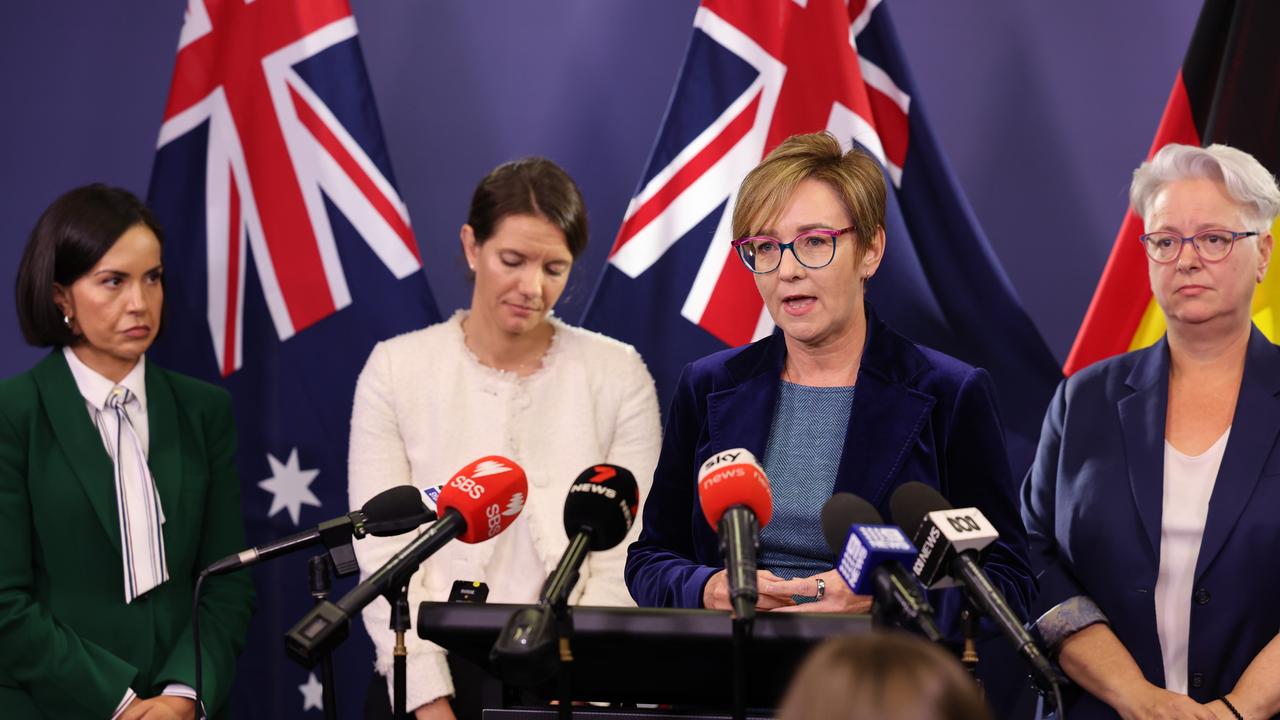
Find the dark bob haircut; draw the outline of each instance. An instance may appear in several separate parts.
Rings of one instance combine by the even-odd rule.
[[[532,215],[544,218],[563,232],[571,256],[576,259],[585,248],[589,236],[585,206],[579,187],[565,171],[554,162],[540,157],[529,157],[505,163],[492,170],[477,186],[472,197],[467,223],[471,226],[478,245],[490,239],[502,218],[513,215]]]
[[[63,314],[54,301],[55,284],[66,288],[89,272],[127,230],[137,225],[145,225],[163,243],[163,236],[157,221],[142,201],[129,191],[100,184],[93,184],[71,190],[54,201],[40,217],[30,235],[19,265],[15,288],[18,321],[25,340],[33,346],[63,346],[73,344],[77,338],[64,323]]]

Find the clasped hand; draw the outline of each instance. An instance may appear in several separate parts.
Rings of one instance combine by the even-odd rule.
[[[807,577],[785,580],[766,570],[758,570],[757,575],[758,600],[757,608],[764,611],[851,613],[869,613],[872,597],[853,594],[835,569]],[[703,605],[708,609],[731,610],[728,591],[727,571],[721,570],[711,576],[704,588]],[[826,584],[823,599],[812,602],[797,603],[793,596],[808,597],[817,597],[819,578]]]

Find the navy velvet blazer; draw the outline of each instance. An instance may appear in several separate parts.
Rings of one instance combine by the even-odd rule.
[[[1151,683],[1164,686],[1164,671],[1155,618],[1154,588],[1158,576],[1163,497],[1163,459],[1169,371],[1168,345],[1163,339],[1150,348],[1105,360],[1077,373],[1059,386],[1045,419],[1036,459],[1023,487],[1023,512],[1042,589],[1037,613],[1077,594],[1090,596],[1108,617],[1111,627]],[[1280,630],[1280,578],[1274,558],[1280,543],[1280,461],[1280,350],[1253,328],[1232,429],[1208,507],[1207,520],[1196,567],[1188,651],[1189,695],[1202,703],[1229,692],[1253,658]],[[1118,717],[1099,700],[1082,692],[1067,714],[1073,719]]]
[[[1014,501],[1015,491],[989,376],[984,372],[938,352],[911,343],[878,320],[868,306],[868,332],[834,492],[850,492],[871,502],[889,522],[888,501],[894,489],[909,481],[920,481],[940,490],[955,507],[976,506],[995,524],[1002,538],[985,554],[983,566],[1016,613],[1025,615],[1035,586],[1029,567],[1025,533]],[[719,352],[689,364],[682,374],[668,414],[661,454],[645,509],[642,534],[629,548],[625,577],[631,594],[640,606],[701,608],[704,583],[723,565],[714,528],[708,524],[695,497],[698,466],[714,452],[742,446],[763,459],[786,353],[784,337],[777,332],[748,346]],[[933,596],[945,632],[954,625],[963,600],[957,591],[944,591]],[[814,523],[819,523],[819,508],[814,508]]]

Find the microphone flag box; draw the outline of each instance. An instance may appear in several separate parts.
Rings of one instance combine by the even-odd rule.
[[[918,531],[915,540],[921,551],[912,564],[912,570],[926,587],[933,589],[953,587],[959,585],[948,571],[951,561],[960,553],[968,551],[980,551],[999,538],[998,532],[979,510],[973,507],[933,511],[927,514]]]
[[[440,486],[433,486],[422,489],[422,499],[427,508],[433,513],[438,513],[438,502],[441,490]]]
[[[903,531],[895,525],[856,524],[851,526],[837,569],[840,575],[856,595],[874,595],[874,569],[885,563],[895,561],[907,565],[916,559],[916,550]]]

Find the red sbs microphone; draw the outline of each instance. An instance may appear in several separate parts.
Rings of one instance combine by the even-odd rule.
[[[718,531],[721,552],[725,559],[730,599],[735,620],[746,623],[753,619],[758,598],[757,577],[758,530],[770,520],[772,512],[772,499],[767,477],[753,455],[746,449],[738,448],[717,453],[703,462],[698,479],[698,494],[701,507],[709,523]]]
[[[375,599],[405,584],[420,564],[454,538],[469,543],[483,542],[495,536],[511,524],[522,510],[527,496],[527,480],[523,469],[513,461],[501,456],[487,456],[464,466],[441,489],[438,500],[438,519],[428,529],[399,551],[385,564],[336,602],[322,601],[286,634],[286,650],[291,657],[309,668],[346,637],[350,618]]]
[[[526,475],[521,467],[505,457],[493,455],[479,459],[462,468],[441,489],[437,504],[437,517],[444,518],[449,511],[456,511],[465,521],[465,530],[456,538],[463,542],[474,544],[492,538],[507,528],[522,511],[528,492]]]

